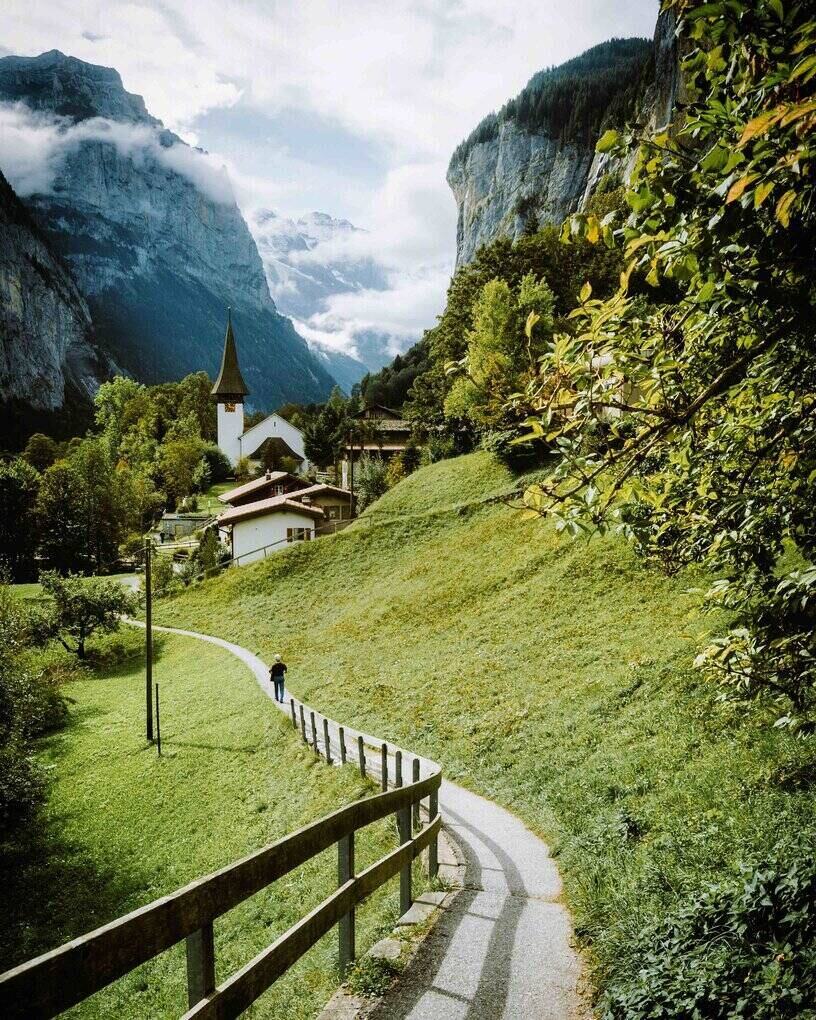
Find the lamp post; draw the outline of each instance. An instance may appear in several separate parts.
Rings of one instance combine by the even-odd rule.
[[[146,605],[145,616],[145,665],[146,687],[146,738],[148,742],[153,742],[153,689],[152,668],[153,650],[152,627],[152,543],[148,537],[145,546],[145,601]]]

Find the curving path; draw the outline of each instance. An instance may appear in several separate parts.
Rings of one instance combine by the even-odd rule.
[[[513,814],[462,787],[443,781],[439,802],[445,825],[465,859],[464,888],[442,914],[397,984],[369,1015],[381,1020],[581,1020],[590,1013],[579,991],[581,963],[572,945],[571,919],[561,900],[561,881],[547,846]],[[191,631],[157,626],[157,630],[203,640],[229,650],[249,667],[260,686],[279,709],[289,716],[291,705],[275,702],[266,664],[249,650],[220,638]],[[345,728],[350,758],[356,757],[356,731]],[[379,773],[379,762],[366,755],[368,773]],[[330,720],[330,741],[338,747],[337,724]],[[380,746],[379,739],[362,733],[366,744]],[[422,773],[436,766],[420,758]]]

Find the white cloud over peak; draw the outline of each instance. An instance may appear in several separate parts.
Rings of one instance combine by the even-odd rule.
[[[457,0],[239,0],[4,0],[3,45],[6,51],[30,56],[55,48],[84,60],[117,68],[127,89],[144,96],[148,110],[189,142],[213,151],[207,159],[177,147],[164,154],[203,189],[220,186],[209,171],[227,165],[238,202],[251,225],[256,210],[271,207],[295,219],[311,208],[347,217],[368,232],[334,238],[297,257],[305,262],[374,258],[385,272],[389,288],[336,295],[301,327],[304,334],[351,351],[362,332],[377,329],[404,346],[434,322],[442,307],[455,252],[455,206],[444,179],[450,153],[483,117],[519,91],[535,71],[559,63],[612,36],[650,35],[658,12],[658,0]],[[7,119],[0,123],[0,144],[11,173],[33,190],[41,190],[64,138],[54,126],[33,131]]]
[[[160,131],[152,126],[125,123],[101,118],[92,118],[75,124],[67,119],[32,111],[24,103],[0,103],[0,167],[20,197],[51,192],[63,157],[69,151],[88,141],[102,141],[113,145],[121,154],[138,161],[149,157],[187,178],[206,196],[219,203],[233,203],[234,196],[229,178],[223,166],[214,157],[182,144],[162,145]]]

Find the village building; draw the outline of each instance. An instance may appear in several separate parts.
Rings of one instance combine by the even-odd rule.
[[[304,502],[298,502],[285,494],[231,508],[220,515],[218,522],[222,537],[226,536],[233,560],[242,566],[263,558],[295,542],[312,540],[315,536],[316,524],[325,520],[323,508]]]
[[[352,487],[353,465],[364,456],[376,456],[387,460],[395,455],[404,452],[410,444],[411,425],[394,410],[382,405],[373,405],[364,409],[355,416],[343,452],[341,467],[341,484],[344,489]]]
[[[238,506],[281,495],[306,488],[312,484],[309,480],[285,471],[267,471],[264,475],[238,486],[223,493],[218,496],[219,501],[230,506]]]
[[[326,484],[300,481],[300,488],[269,494],[272,486],[287,486],[291,481],[275,482],[275,474],[292,480],[285,472],[271,472],[267,476],[223,494],[218,498],[231,505],[219,516],[218,525],[222,540],[228,545],[239,564],[244,565],[281,549],[294,542],[311,540],[321,535],[333,533],[351,523],[351,492]],[[265,487],[257,487],[260,482],[266,483]],[[246,491],[255,484],[255,491]]]
[[[301,470],[306,471],[310,468],[305,452],[302,432],[281,416],[273,413],[249,429],[244,430],[244,400],[249,391],[239,368],[236,345],[229,313],[220,371],[211,392],[217,403],[217,444],[234,467],[241,458],[260,459],[262,449],[268,450],[270,445],[278,457],[286,456],[298,461]]]

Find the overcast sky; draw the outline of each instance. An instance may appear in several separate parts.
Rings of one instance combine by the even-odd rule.
[[[520,90],[535,71],[559,63],[612,36],[652,35],[658,0],[260,0],[2,0],[0,52],[34,55],[55,48],[88,61],[117,68],[128,90],[143,95],[149,111],[189,142],[203,146],[228,167],[239,203],[247,215],[264,206],[294,217],[314,209],[345,217],[372,232],[371,241],[392,273],[393,299],[413,328],[432,325],[441,304],[455,249],[455,206],[444,177],[451,150],[484,116]]]

